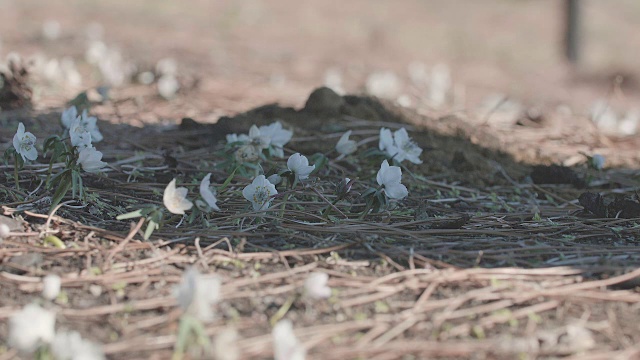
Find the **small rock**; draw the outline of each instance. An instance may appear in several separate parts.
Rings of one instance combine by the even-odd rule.
[[[330,88],[326,87],[320,87],[311,93],[305,105],[304,110],[311,112],[334,113],[339,113],[341,108],[345,103],[343,98]]]

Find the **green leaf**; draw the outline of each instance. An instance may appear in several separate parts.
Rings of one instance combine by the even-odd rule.
[[[58,186],[54,194],[52,199],[52,203],[50,209],[51,213],[60,202],[71,188],[72,187],[71,170],[66,170],[60,174],[56,177]]]

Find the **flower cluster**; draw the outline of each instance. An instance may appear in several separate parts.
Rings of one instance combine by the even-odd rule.
[[[248,134],[230,134],[226,136],[227,143],[241,143],[240,149],[246,158],[254,159],[254,156],[248,156],[245,154],[255,154],[255,159],[263,150],[268,149],[272,155],[280,158],[284,157],[284,152],[283,148],[291,139],[293,135],[292,131],[284,129],[279,121],[271,124],[258,127],[254,125],[251,127]]]
[[[420,156],[423,150],[410,138],[405,128],[402,128],[396,131],[392,134],[391,130],[385,128],[381,128],[380,132],[379,149],[387,154],[391,158],[400,163],[405,160],[407,160],[415,164],[421,164],[422,162]]]
[[[99,172],[108,164],[102,161],[103,154],[93,146],[93,142],[99,142],[104,139],[97,126],[97,118],[89,116],[86,109],[79,116],[75,106],[71,106],[62,113],[61,121],[64,127],[68,129],[71,143],[78,151],[78,155],[77,164],[81,166],[84,171],[94,173]]]

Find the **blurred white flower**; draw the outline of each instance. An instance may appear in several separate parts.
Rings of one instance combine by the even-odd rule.
[[[248,137],[240,135],[238,136],[238,140],[247,142],[258,150],[258,152],[269,147],[270,143],[270,138],[265,134],[263,134],[261,130],[256,125],[252,125],[249,131]]]
[[[206,322],[213,320],[214,313],[211,307],[219,301],[220,297],[221,280],[215,276],[202,276],[194,266],[185,271],[178,286],[174,288],[174,296],[182,310],[200,320]]]
[[[331,297],[331,288],[327,284],[329,278],[328,274],[320,272],[314,272],[309,275],[305,281],[304,285],[305,293],[309,296],[314,299],[325,299]]]
[[[423,150],[410,138],[405,128],[402,128],[394,132],[394,137],[395,145],[398,150],[396,157],[396,159],[400,162],[404,161],[405,159],[415,164],[421,164],[420,156]]]
[[[101,161],[103,154],[94,147],[91,146],[80,149],[79,154],[77,161],[77,164],[81,165],[84,171],[93,173],[98,172],[104,168],[108,163]]]
[[[380,133],[379,148],[396,161],[400,162],[407,160],[415,164],[421,164],[420,156],[423,150],[410,138],[405,128],[402,128],[394,132],[392,137],[391,131],[385,128],[381,128]]]
[[[235,133],[231,133],[233,134],[228,134],[226,135],[226,139],[227,143],[232,143],[242,141],[239,139],[239,135]]]
[[[13,145],[18,154],[25,160],[36,160],[38,155],[36,147],[35,149],[36,138],[33,134],[29,132],[25,132],[25,128],[22,122],[20,122],[17,131],[13,138]]]
[[[23,309],[12,316],[9,321],[9,329],[8,344],[22,353],[33,353],[41,345],[51,343],[55,335],[55,313],[51,311],[44,309],[35,304],[28,304]]]
[[[92,138],[90,132],[84,127],[80,121],[80,117],[75,119],[70,128],[69,131],[70,140],[72,145],[80,149],[81,148],[92,147]]]
[[[91,41],[85,53],[85,60],[90,64],[97,65],[101,60],[107,56],[108,49],[105,43],[101,41]]]
[[[353,131],[349,130],[343,134],[340,138],[338,142],[335,147],[337,152],[343,155],[347,155],[351,154],[357,150],[357,145],[356,141],[348,139]]]
[[[381,165],[381,167],[377,174],[377,181],[379,185],[384,187],[384,191],[389,198],[394,199],[402,199],[408,195],[408,191],[406,187],[401,182],[401,178],[402,176],[400,167],[396,166],[389,166],[388,161],[384,160]]]
[[[273,174],[268,177],[267,176],[267,180],[273,184],[273,185],[277,185],[282,182],[282,178],[279,174],[275,173],[277,174]]]
[[[45,22],[44,21],[42,28],[42,34],[45,39],[50,40],[55,40],[59,38],[61,33],[61,26],[59,22],[54,20],[49,20]]]
[[[0,224],[0,240],[1,240],[9,236],[11,230],[7,224],[1,223]]]
[[[315,169],[315,165],[309,166],[309,162],[307,158],[299,153],[295,153],[288,158],[287,165],[288,169],[295,174],[298,179],[303,180],[308,178],[310,173]]]
[[[80,122],[83,127],[91,134],[92,141],[99,142],[103,140],[103,137],[98,128],[97,123],[97,118],[88,115],[86,108],[82,113],[80,117]]]
[[[51,351],[56,360],[100,360],[105,359],[105,356],[100,347],[100,346],[88,340],[82,338],[78,332],[73,331],[69,332],[57,332],[51,346]]]
[[[278,193],[274,185],[263,175],[259,175],[254,179],[252,183],[246,186],[243,190],[243,197],[251,202],[255,211],[266,209],[269,207],[274,195]]]
[[[170,74],[161,76],[157,83],[158,92],[163,98],[168,100],[174,98],[178,91],[180,87],[180,85],[177,79],[174,75]]]
[[[599,154],[594,154],[590,159],[590,163],[593,168],[597,170],[602,170],[604,167],[606,161],[605,157]]]
[[[394,73],[390,71],[383,71],[381,72],[375,72],[369,75],[366,81],[366,91],[367,93],[380,98],[392,99],[396,97],[400,91],[401,86],[401,82],[398,76]]]
[[[240,351],[237,344],[238,338],[238,334],[236,330],[232,328],[226,328],[218,334],[215,338],[213,344],[213,353],[214,359],[219,360],[236,360],[240,358]]]
[[[289,130],[283,129],[282,124],[278,121],[268,125],[262,126],[259,128],[261,136],[266,137],[267,139],[267,146],[273,146],[275,156],[280,157],[284,157],[283,147],[292,139],[293,132]]]
[[[74,105],[64,110],[61,116],[61,121],[63,125],[66,129],[70,129],[72,125],[78,116],[77,109]]]
[[[185,211],[191,209],[194,204],[186,198],[188,189],[184,187],[176,188],[176,179],[173,179],[167,186],[164,191],[163,198],[163,203],[170,213],[182,215],[185,214]]]
[[[306,355],[306,351],[303,345],[299,342],[294,333],[292,324],[290,320],[285,319],[278,322],[274,327],[272,331],[272,335],[274,344],[274,360],[304,360]]]
[[[46,299],[53,300],[57,297],[60,292],[61,286],[61,279],[58,275],[52,274],[48,274],[43,279],[43,285],[42,296]]]
[[[221,211],[217,205],[217,199],[215,195],[214,191],[211,190],[210,185],[210,181],[211,173],[208,173],[202,180],[199,188],[201,197],[205,200],[206,204],[212,209],[216,211]]]
[[[446,102],[448,93],[450,92],[452,86],[451,73],[448,65],[442,63],[434,66],[431,73],[429,93],[429,99],[434,107],[441,107]]]
[[[157,74],[162,75],[176,75],[177,73],[178,65],[175,59],[171,58],[163,58],[158,61],[156,65],[156,69],[155,70]]]

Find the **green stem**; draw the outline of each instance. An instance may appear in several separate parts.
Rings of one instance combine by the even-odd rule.
[[[374,197],[375,196],[371,196],[366,205],[366,207],[359,217],[360,220],[364,219],[364,218],[368,213],[371,209],[373,205]]]
[[[15,160],[14,169],[14,179],[16,186],[16,190],[20,191],[19,179],[18,174],[18,154],[16,151],[16,153],[14,156]]]

